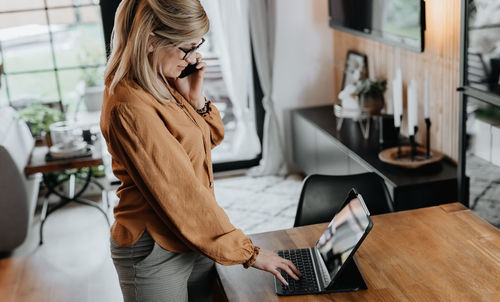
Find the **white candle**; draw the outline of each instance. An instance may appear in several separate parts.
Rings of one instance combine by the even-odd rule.
[[[398,83],[397,79],[394,79],[392,82],[393,98],[393,102],[394,122],[394,126],[396,127],[400,127],[401,125],[401,113],[400,115],[401,109],[399,108],[398,93],[398,89],[397,87]]]
[[[399,114],[400,115],[402,114],[403,106],[403,90],[402,75],[401,70],[399,67],[396,72],[397,86],[396,84],[397,92],[397,96],[396,100],[398,104]]]
[[[424,85],[424,117],[425,119],[430,118],[429,107],[430,98],[429,97],[430,92],[429,90],[429,86],[428,71],[425,72]]]
[[[408,85],[407,90],[407,118],[408,134],[411,136],[415,134],[414,129],[415,121],[414,123],[415,116],[415,112],[414,114],[415,109],[414,102],[414,96],[413,89],[412,84],[413,86],[413,81]]]
[[[368,66],[368,78],[371,80],[375,80],[375,70],[373,62],[373,60],[368,60],[369,65]]]
[[[415,127],[418,127],[418,102],[417,89],[417,85],[415,80],[412,80],[411,83],[412,89],[413,107],[414,105],[413,111],[414,115],[413,122]]]

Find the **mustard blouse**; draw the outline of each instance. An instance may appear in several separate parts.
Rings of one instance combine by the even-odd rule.
[[[174,101],[164,104],[158,101],[134,82],[123,80],[115,89],[114,95],[104,94],[100,123],[101,129],[112,158],[112,170],[122,183],[116,192],[120,200],[114,209],[115,221],[111,228],[111,235],[117,244],[127,246],[134,244],[146,229],[162,248],[174,252],[198,251],[222,265],[242,264],[251,265],[255,260],[258,249],[246,235],[231,224],[226,214],[216,201],[213,189],[213,175],[211,157],[211,149],[221,142],[224,136],[223,124],[217,108],[211,104],[211,111],[203,115],[198,114],[179,92],[169,87],[178,104]]]

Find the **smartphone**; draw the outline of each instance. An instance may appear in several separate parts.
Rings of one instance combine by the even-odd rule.
[[[198,68],[197,70],[196,65],[199,63],[194,63],[196,64],[190,64],[183,70],[179,76],[179,78],[183,78],[193,73],[198,71]]]

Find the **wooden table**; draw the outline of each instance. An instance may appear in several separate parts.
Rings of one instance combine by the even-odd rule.
[[[47,189],[44,199],[41,215],[41,220],[39,232],[40,234],[39,243],[43,245],[43,227],[49,215],[69,203],[74,202],[96,208],[104,215],[109,226],[110,223],[106,213],[101,207],[94,202],[80,197],[85,191],[91,182],[95,184],[102,190],[104,190],[103,186],[92,178],[92,171],[90,168],[83,179],[85,183],[78,192],[75,192],[75,182],[76,178],[80,178],[79,173],[82,168],[89,168],[103,164],[100,140],[92,145],[93,151],[91,156],[87,157],[47,161],[45,157],[48,151],[48,146],[35,146],[32,152],[29,160],[24,170],[26,175],[37,173],[43,173],[43,182]],[[64,182],[69,182],[69,194],[65,194],[56,188]],[[49,206],[49,197],[53,194],[60,198],[60,202],[50,207]],[[65,174],[64,178],[60,180],[56,180],[52,175],[56,172]]]
[[[94,148],[95,152],[89,157],[56,160],[54,161],[46,161],[45,156],[48,151],[48,146],[36,146],[33,150],[30,158],[24,170],[25,174],[28,175],[38,173],[43,173],[45,174],[53,172],[60,172],[69,169],[77,169],[89,167],[98,166],[103,164],[102,155],[100,151],[100,146]]]
[[[217,269],[220,294],[228,301],[370,301],[500,301],[500,231],[476,215],[459,203],[453,203],[433,207],[373,216],[374,227],[355,255],[367,283],[368,289],[355,292],[289,297],[278,297],[275,293],[272,275],[252,268],[247,270],[239,266],[225,266],[217,265]],[[321,224],[279,231],[250,235],[256,245],[269,250],[299,248],[313,246],[327,224]]]

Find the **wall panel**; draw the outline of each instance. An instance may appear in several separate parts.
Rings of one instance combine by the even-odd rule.
[[[425,142],[423,111],[423,95],[424,77],[426,70],[429,75],[431,105],[430,106],[432,126],[431,147],[442,152],[456,161],[458,154],[458,94],[456,90],[459,84],[460,28],[460,1],[452,0],[427,0],[426,13],[425,52],[418,53],[387,45],[382,43],[348,34],[337,30],[333,30],[334,50],[334,91],[336,96],[340,92],[346,55],[348,50],[354,50],[367,55],[371,72],[374,76],[388,78],[388,89],[386,95],[388,110],[392,113],[392,89],[391,84],[396,68],[400,66],[403,74],[404,94],[404,107],[406,111],[406,89],[412,78],[417,81],[419,97],[419,130],[416,141]],[[406,116],[404,122],[403,134],[406,135]]]

